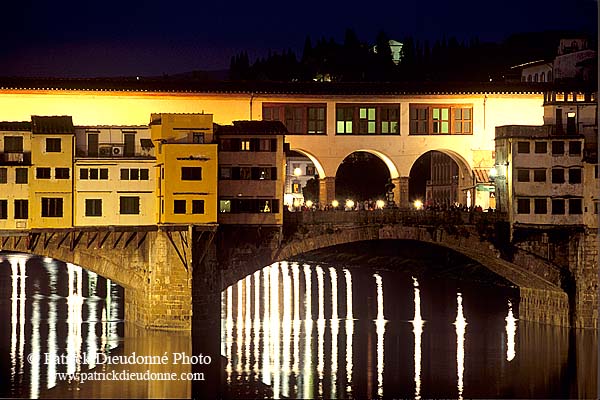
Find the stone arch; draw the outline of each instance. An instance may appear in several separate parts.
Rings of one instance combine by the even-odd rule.
[[[343,161],[349,156],[354,153],[361,152],[365,152],[373,155],[379,158],[387,167],[390,174],[391,179],[399,178],[400,174],[396,165],[389,156],[379,151],[371,149],[363,148],[359,148],[349,153],[345,154],[342,158],[336,169],[336,174],[339,168],[339,167]]]
[[[131,271],[114,261],[122,259],[111,254],[105,255],[95,252],[86,252],[82,250],[70,251],[61,251],[62,249],[51,249],[49,248],[45,251],[36,250],[35,252],[25,251],[21,249],[12,250],[8,249],[2,249],[17,254],[25,254],[34,257],[44,257],[53,259],[61,262],[73,264],[98,275],[111,280],[126,289],[136,289],[142,287],[142,282],[131,278]],[[0,252],[0,257],[5,258],[4,254]]]
[[[466,189],[474,186],[473,177],[473,170],[467,160],[459,153],[453,150],[444,148],[433,148],[428,150],[428,152],[435,151],[442,153],[448,156],[457,164],[459,173],[458,186],[458,198],[460,203],[465,204],[467,196]],[[415,157],[410,164],[410,168],[409,171],[411,171],[414,165],[419,158],[426,154],[426,152]],[[472,193],[474,199],[474,193]]]
[[[325,170],[321,162],[310,152],[303,149],[295,148],[290,149],[299,153],[305,156],[310,159],[313,164],[314,164],[319,176],[319,179],[323,179],[327,176],[325,172]]]

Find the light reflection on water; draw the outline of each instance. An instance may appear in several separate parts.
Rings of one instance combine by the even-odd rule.
[[[272,387],[275,396],[294,398],[457,397],[527,398],[531,397],[596,398],[596,334],[527,323],[518,320],[518,300],[507,290],[427,280],[392,272],[281,262],[258,271],[225,290],[222,297],[222,353],[227,357],[225,380],[233,387],[240,383],[261,382]],[[122,290],[113,283],[75,266],[23,255],[1,255],[2,259],[0,274],[0,316],[11,324],[0,324],[0,340],[7,352],[6,363],[0,367],[0,382],[11,382],[0,389],[0,397],[43,397],[49,388],[51,397],[83,397],[87,394],[105,397],[185,397],[190,395],[189,386],[167,385],[163,382],[120,385],[90,384],[87,391],[72,382],[65,391],[55,391],[66,384],[57,381],[56,372],[85,371],[94,367],[94,363],[83,364],[74,358],[64,363],[25,359],[31,353],[47,354],[50,360],[61,354],[92,356],[104,352],[151,354],[166,351],[190,351],[189,335],[155,335],[122,326],[123,307]]]
[[[520,331],[538,332],[537,325],[518,321],[516,307],[518,299],[511,290],[447,282],[433,282],[388,271],[370,273],[366,270],[282,261],[267,267],[254,275],[254,279],[245,278],[227,289],[223,309],[230,310],[225,314],[223,335],[228,363],[228,382],[244,377],[245,382],[259,381],[272,387],[275,398],[362,398],[413,397],[418,399],[432,397],[569,397],[574,384],[566,380],[564,371],[569,368],[566,351],[554,351],[553,341],[564,342],[566,329],[550,327],[541,328],[549,338],[537,341],[527,339],[527,348],[520,341]],[[594,371],[582,377],[586,393],[595,392]],[[541,352],[547,360],[534,368],[526,362]],[[248,346],[247,340],[252,340],[253,352],[239,350]],[[234,329],[245,335],[230,336]],[[254,365],[251,375],[246,365]],[[237,318],[230,311],[237,310]]]
[[[105,281],[106,299],[98,296],[98,276],[69,263],[61,270],[54,260],[38,258],[22,254],[7,254],[0,256],[0,262],[11,264],[11,278],[10,309],[11,316],[10,355],[10,388],[7,394],[0,390],[0,395],[39,398],[42,392],[58,386],[57,373],[71,373],[94,368],[97,352],[109,352],[118,346],[120,339],[117,329],[119,315],[122,305],[119,290],[111,281]]]

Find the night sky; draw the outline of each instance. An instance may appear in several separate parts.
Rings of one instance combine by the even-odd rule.
[[[390,38],[399,39],[409,35],[419,39],[434,40],[454,36],[461,40],[479,36],[481,41],[500,41],[512,33],[564,29],[597,32],[597,0],[515,0],[493,1],[401,0],[380,2],[368,1],[266,1],[237,3],[225,1],[163,1],[151,0],[134,2],[107,0],[100,2],[76,1],[45,1],[20,0],[3,3],[0,30],[0,76],[46,76],[69,77],[116,76],[152,76],[199,70],[228,69],[231,56],[247,49],[252,62],[258,55],[266,55],[269,49],[279,51],[290,48],[299,56],[307,34],[314,42],[322,36],[342,42],[346,28],[353,28],[361,41],[373,43],[377,32],[384,30]]]

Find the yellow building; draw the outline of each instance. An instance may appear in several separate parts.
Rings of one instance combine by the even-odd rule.
[[[24,229],[29,227],[29,188],[31,164],[31,122],[0,122],[0,148],[2,152],[0,158],[0,230]]]
[[[27,228],[67,228],[72,226],[72,195],[73,185],[72,180],[74,129],[71,116],[32,116],[31,127],[31,154],[32,166],[29,176],[29,199],[30,207],[29,218],[30,224]]]
[[[213,144],[213,114],[152,114],[150,124],[152,139],[155,146],[157,174],[156,192],[157,206],[157,224],[217,224],[217,144]]]

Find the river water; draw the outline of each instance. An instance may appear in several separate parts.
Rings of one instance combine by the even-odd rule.
[[[282,262],[271,265],[228,288],[222,295],[222,355],[226,357],[224,379],[230,397],[267,396],[277,398],[576,398],[597,398],[597,334],[591,331],[577,331],[524,322],[518,319],[518,293],[514,288],[446,279],[427,279],[404,272],[368,267],[361,268],[312,262]],[[107,371],[116,367],[92,362],[106,356],[132,353],[150,355],[191,351],[190,335],[144,331],[124,321],[123,289],[114,283],[78,267],[49,259],[2,253],[0,262],[0,397],[29,397],[80,398],[89,397],[191,397],[190,381],[80,382],[59,374],[92,371]],[[189,372],[189,367],[169,365],[170,372]]]

